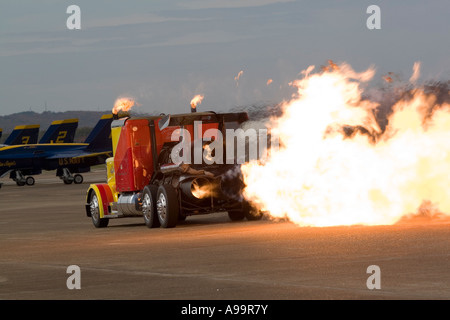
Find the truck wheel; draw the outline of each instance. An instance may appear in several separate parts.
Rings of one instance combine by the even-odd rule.
[[[158,187],[157,196],[157,200],[156,204],[158,217],[160,223],[163,228],[168,228],[175,227],[177,223],[178,219],[179,211],[178,197],[176,191],[171,185],[166,185],[164,184]]]
[[[228,213],[229,218],[233,221],[239,221],[244,219],[245,215],[243,211],[241,210],[232,210],[228,211]]]
[[[262,218],[263,214],[261,211],[253,207],[246,201],[244,201],[243,206],[243,211],[246,218],[246,219],[251,221],[254,220],[259,220]]]
[[[107,227],[108,223],[109,223],[109,219],[104,218],[100,218],[100,211],[98,198],[96,192],[92,191],[90,197],[90,203],[89,201],[90,207],[90,212],[92,220],[93,223],[96,228],[102,228]]]
[[[159,227],[160,225],[156,209],[156,198],[158,187],[155,185],[149,185],[144,188],[143,192],[142,203],[142,210],[145,223],[147,227],[152,228]]]

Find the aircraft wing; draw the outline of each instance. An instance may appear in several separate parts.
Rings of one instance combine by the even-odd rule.
[[[94,152],[83,151],[77,150],[72,151],[68,150],[68,151],[59,152],[54,154],[49,155],[49,156],[45,158],[51,160],[49,159],[70,158],[83,158],[101,156],[108,156],[108,157],[112,155],[112,151]]]
[[[88,153],[85,155],[80,155],[72,158],[75,158],[73,159],[80,158],[90,157],[103,156],[112,157],[112,151],[105,151],[103,152],[92,153]]]

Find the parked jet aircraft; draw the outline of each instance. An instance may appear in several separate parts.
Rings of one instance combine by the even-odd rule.
[[[51,143],[73,143],[77,127],[78,127],[78,119],[67,119],[63,120],[59,120],[53,121],[39,141],[40,144]],[[19,185],[25,185],[23,184],[33,185],[35,181],[33,177],[29,177],[25,178],[20,170],[14,170],[10,172],[10,178],[15,181]],[[33,141],[37,141],[38,134],[33,132],[33,134],[31,137]],[[36,142],[32,143],[36,145]]]
[[[78,123],[78,119],[66,119],[64,120],[59,120],[53,121],[47,130],[39,141],[39,143],[73,143]],[[40,126],[38,125],[20,125],[15,127],[4,143],[0,145],[0,147],[8,145],[35,144],[38,143],[39,130]],[[2,129],[0,129],[0,138],[2,134]]]
[[[11,145],[33,144],[37,143],[38,139],[40,125],[20,125],[16,126],[1,146]]]
[[[75,119],[71,119],[59,120],[53,121],[39,141],[40,144],[49,143],[73,143],[77,127],[78,127],[78,119],[74,118]]]
[[[112,152],[111,131],[111,123],[113,119],[112,115],[103,115],[97,124],[86,139],[84,143],[44,143],[15,146],[5,146],[0,149],[0,178],[9,172],[12,179],[20,186],[34,184],[34,179],[31,175],[41,174],[43,170],[56,170],[56,175],[60,177],[65,184],[76,183],[83,183],[83,178],[81,173],[90,171],[91,166],[104,163]]]

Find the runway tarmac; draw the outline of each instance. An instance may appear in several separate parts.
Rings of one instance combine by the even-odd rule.
[[[79,185],[65,185],[51,172],[36,177],[36,185],[19,187],[7,178],[0,179],[4,184],[0,191],[0,299],[12,300],[53,299],[76,300],[92,299],[151,300],[229,300],[392,299],[450,299],[450,219],[420,219],[391,226],[312,227],[298,227],[291,223],[270,220],[230,222],[226,213],[190,217],[173,229],[148,229],[141,218],[113,219],[107,228],[101,229],[94,228],[84,209],[86,191],[90,182],[105,182],[105,170],[100,169],[84,175],[85,181]],[[79,289],[69,289],[66,282],[73,273],[67,273],[67,268],[72,265],[79,266]],[[368,288],[368,266],[379,266],[378,279],[379,289]]]

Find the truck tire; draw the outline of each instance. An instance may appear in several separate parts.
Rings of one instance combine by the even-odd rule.
[[[90,203],[89,201],[90,208],[90,212],[93,224],[96,228],[102,228],[107,227],[108,223],[109,223],[109,219],[105,218],[100,218],[100,213],[99,202],[98,197],[95,191],[92,191],[90,195]]]
[[[250,221],[256,220],[260,220],[263,216],[262,212],[252,207],[247,201],[243,201],[241,209],[230,210],[228,213],[229,217],[232,221],[239,221],[244,219],[245,218]]]
[[[159,218],[158,217],[156,207],[156,199],[158,187],[155,185],[149,185],[144,188],[142,198],[142,211],[145,223],[148,228],[155,228],[160,226]]]
[[[156,200],[157,213],[158,217],[161,227],[166,228],[170,228],[175,227],[178,221],[179,211],[179,207],[178,198],[177,194],[175,190],[171,185],[164,184],[158,187]]]
[[[253,207],[246,201],[244,201],[243,206],[243,211],[246,218],[246,219],[250,221],[259,220],[262,218],[263,214],[261,211]]]
[[[239,221],[244,219],[245,215],[243,211],[241,210],[230,210],[229,212],[228,210],[228,215],[230,219],[230,220],[235,221]]]

